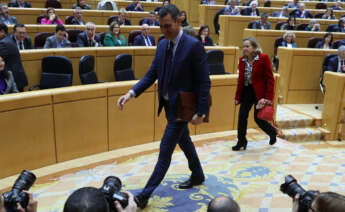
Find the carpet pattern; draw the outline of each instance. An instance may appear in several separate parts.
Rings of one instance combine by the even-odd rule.
[[[188,178],[190,174],[184,154],[179,150],[175,151],[170,168],[164,180],[153,194],[145,211],[165,211],[169,212],[176,211],[195,211],[199,212],[205,211],[210,200],[219,195],[229,195],[239,203],[242,211],[256,211],[263,212],[268,211],[291,212],[291,198],[280,192],[279,187],[287,174],[291,174],[307,189],[345,193],[345,148],[337,146],[333,148],[311,149],[301,145],[280,140],[273,146],[268,145],[268,136],[259,134],[248,135],[249,144],[246,151],[236,152],[231,151],[231,147],[235,144],[235,140],[221,140],[207,143],[196,147],[207,179],[204,184],[188,190],[181,190],[177,188],[178,184]],[[153,169],[159,153],[153,153],[130,159],[124,162],[107,164],[65,175],[43,184],[36,184],[31,189],[39,202],[39,212],[49,212],[62,211],[63,205],[69,194],[75,189],[86,186],[100,187],[107,176],[112,175],[118,176],[122,181],[124,189],[136,194],[144,187]]]

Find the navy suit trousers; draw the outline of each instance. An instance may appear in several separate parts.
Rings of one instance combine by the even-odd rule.
[[[203,171],[194,145],[190,138],[188,126],[188,122],[178,122],[169,119],[170,115],[169,110],[166,103],[164,106],[168,122],[160,145],[160,151],[158,161],[150,178],[144,189],[141,194],[147,197],[149,197],[152,193],[159,185],[163,179],[170,165],[171,161],[172,155],[177,144],[178,144],[184,153],[188,161],[189,168],[192,172],[192,177],[204,177]]]

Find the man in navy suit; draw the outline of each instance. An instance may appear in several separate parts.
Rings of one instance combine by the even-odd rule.
[[[313,17],[309,11],[305,10],[305,4],[303,3],[298,3],[298,9],[293,10],[290,15],[293,15],[297,17],[295,18],[311,18]]]
[[[27,2],[24,0],[16,0],[12,1],[8,3],[8,7],[13,7],[26,8],[30,8],[32,7],[30,3],[31,2]]]
[[[150,28],[147,24],[143,24],[142,27],[142,33],[136,36],[134,42],[133,41],[133,46],[155,46],[155,41],[154,37],[150,34]]]
[[[85,32],[79,33],[77,37],[77,41],[78,47],[96,47],[101,46],[101,41],[100,36],[96,35],[96,25],[92,22],[87,22],[85,28]]]
[[[190,91],[195,93],[198,98],[196,106],[196,111],[191,121],[194,125],[200,124],[209,112],[209,99],[210,81],[206,55],[205,50],[201,43],[196,39],[184,34],[180,25],[182,20],[179,16],[180,12],[175,5],[170,4],[163,7],[159,12],[160,28],[166,39],[161,40],[158,44],[155,57],[149,70],[146,74],[129,92],[118,99],[117,105],[121,111],[124,104],[133,97],[137,97],[154,83],[158,78],[158,92],[159,100],[158,115],[164,106],[167,122],[168,122],[160,145],[160,151],[158,161],[150,178],[142,192],[135,197],[135,201],[140,208],[144,208],[147,204],[149,198],[153,192],[159,185],[163,179],[170,165],[172,155],[177,143],[184,153],[188,161],[189,168],[192,172],[190,178],[179,185],[179,189],[187,189],[203,183],[205,178],[195,147],[190,138],[187,122],[177,120],[177,110],[179,95],[180,91]]]
[[[143,18],[142,24],[148,24],[150,26],[159,26],[159,22],[156,19],[156,13],[154,11],[150,11],[149,17],[144,19]]]
[[[344,47],[343,45],[338,48],[338,56],[333,57],[329,60],[328,65],[325,71],[331,71],[341,73],[345,73],[345,45]]]

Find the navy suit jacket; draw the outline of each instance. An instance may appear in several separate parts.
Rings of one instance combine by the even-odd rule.
[[[196,39],[183,33],[178,45],[173,59],[172,68],[169,75],[168,85],[169,107],[169,117],[176,121],[176,119],[179,91],[187,91],[194,92],[198,98],[196,112],[199,114],[208,114],[209,110],[209,94],[210,84],[209,71],[207,61],[207,56],[204,48],[200,42]],[[158,44],[155,57],[149,70],[145,75],[132,89],[135,93],[137,97],[149,87],[158,79],[158,91],[159,101],[158,116],[163,108],[163,97],[162,95],[166,55],[169,42],[167,39],[162,39]]]
[[[327,68],[325,71],[330,71],[337,72],[338,70],[338,61],[339,63],[338,58],[338,56],[335,56],[331,58],[328,63]]]
[[[136,36],[134,42],[133,41],[133,46],[146,46],[144,38],[145,37],[141,34],[140,34]],[[152,35],[148,35],[148,37],[153,47],[154,45],[155,47],[155,40],[153,36]]]
[[[99,47],[100,46],[101,46],[100,36],[99,35],[95,35],[95,40],[96,42],[91,43],[88,42],[87,36],[85,32],[81,32],[83,33],[79,33],[77,37],[77,41],[76,41],[79,47],[92,47],[96,46],[96,44],[97,41]]]
[[[302,17],[302,12],[300,10],[296,9],[294,10],[290,13],[290,15],[295,16],[297,17],[295,18],[313,18],[313,17],[309,11],[305,10],[304,15],[304,17]]]
[[[151,21],[152,20],[145,18],[147,19],[144,19],[141,25],[144,24],[148,24],[150,26],[159,26],[159,22],[157,20]]]

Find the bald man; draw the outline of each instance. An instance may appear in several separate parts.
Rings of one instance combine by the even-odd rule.
[[[240,208],[236,202],[232,199],[226,196],[218,196],[209,203],[208,207],[207,212],[240,212]]]

